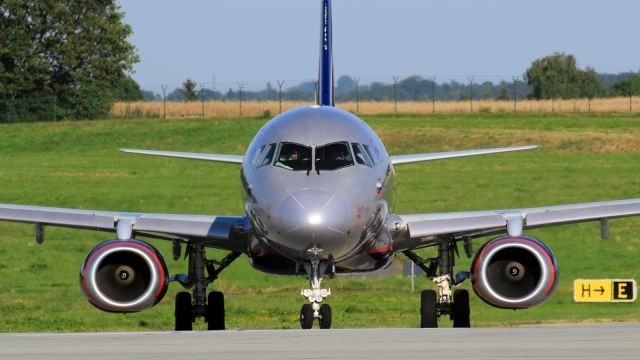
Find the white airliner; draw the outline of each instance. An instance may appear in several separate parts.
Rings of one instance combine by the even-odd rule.
[[[532,149],[533,146],[389,156],[377,134],[363,121],[352,114],[334,107],[331,14],[330,0],[322,0],[319,78],[317,92],[317,105],[298,108],[284,113],[269,121],[256,135],[244,156],[121,149],[125,152],[237,164],[240,168],[245,213],[237,216],[182,215],[100,211],[0,204],[0,220],[35,223],[36,241],[43,242],[45,225],[114,232],[117,238],[98,245],[87,256],[81,269],[81,289],[90,303],[101,310],[118,313],[136,312],[150,308],[162,300],[170,281],[176,281],[192,292],[178,292],[175,304],[175,330],[191,330],[194,319],[204,317],[210,330],[224,329],[224,297],[220,291],[206,291],[224,268],[241,255],[245,254],[254,268],[267,273],[308,276],[310,286],[300,292],[307,301],[300,310],[300,326],[308,330],[317,319],[320,328],[331,328],[332,310],[325,300],[332,292],[321,285],[323,277],[342,274],[372,272],[390,265],[395,254],[403,253],[426,272],[437,288],[421,292],[421,327],[437,327],[438,318],[450,317],[455,327],[470,327],[469,293],[465,290],[452,290],[463,281],[470,278],[476,294],[490,306],[509,309],[524,309],[540,304],[553,295],[558,279],[556,261],[550,249],[539,240],[523,235],[524,231],[546,226],[592,221],[606,223],[606,219],[640,214],[640,199],[520,209],[420,214],[398,214],[394,212],[394,165]],[[153,246],[137,237],[146,237],[173,241],[173,257],[179,259],[182,246],[186,246],[188,257],[188,274],[170,275],[162,257]],[[454,248],[462,241],[467,256],[473,256],[472,240],[491,235],[498,236],[477,250],[470,271],[455,273]],[[205,248],[228,249],[229,255],[218,261],[206,259]],[[438,247],[438,256],[431,259],[421,259],[413,250],[427,247]]]

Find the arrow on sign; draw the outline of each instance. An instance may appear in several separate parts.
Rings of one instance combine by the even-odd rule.
[[[593,290],[596,292],[600,292],[601,296],[605,291],[605,290],[603,286],[602,286],[598,289]]]

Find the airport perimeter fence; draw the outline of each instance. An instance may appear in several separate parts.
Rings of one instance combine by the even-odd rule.
[[[335,90],[337,107],[360,115],[403,114],[528,112],[552,112],[575,113],[599,112],[640,113],[640,96],[628,96],[570,99],[553,99],[539,100],[531,99],[529,86],[520,78],[512,77],[510,82],[501,77],[460,76],[456,77],[431,77],[409,76],[404,78],[396,77],[359,78],[342,77],[337,80]],[[141,85],[143,100],[121,101],[114,103],[109,116],[117,118],[159,118],[228,117],[258,117],[269,118],[293,108],[315,103],[315,80],[287,80],[286,81],[220,82],[198,82],[190,95],[191,100],[187,101],[181,84]],[[47,121],[61,120],[56,105],[56,97],[18,99],[0,99],[0,123]]]
[[[575,113],[600,112],[640,112],[640,96],[590,97],[575,99],[553,99],[539,100],[531,99],[531,89],[521,78],[514,76],[508,81],[499,76],[451,76],[431,77],[409,76],[404,78],[396,77],[380,77],[363,79],[351,77],[342,77],[337,80],[335,89],[336,106],[357,114],[372,115],[401,113],[407,114],[498,112],[552,112]],[[287,80],[285,81],[221,82],[195,82],[196,86],[190,100],[185,99],[183,84],[170,84],[142,86],[145,99],[140,101],[119,101],[112,107],[111,116],[122,118],[178,118],[201,117],[270,117],[299,106],[315,104],[315,80]]]

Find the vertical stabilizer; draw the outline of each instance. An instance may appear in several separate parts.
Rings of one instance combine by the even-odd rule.
[[[317,87],[317,104],[323,106],[334,106],[334,75],[333,68],[332,45],[332,27],[331,4],[331,0],[322,0],[321,36],[320,60],[319,69],[319,77]]]

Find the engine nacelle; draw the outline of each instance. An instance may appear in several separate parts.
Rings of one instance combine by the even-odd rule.
[[[558,280],[557,265],[555,258],[547,246],[538,240],[533,238],[523,236],[517,237],[506,236],[493,239],[484,245],[478,252],[473,261],[471,269],[473,289],[482,300],[495,307],[511,309],[523,309],[532,307],[542,303],[548,299],[556,289]]]
[[[145,242],[134,240],[112,240],[101,244],[92,250],[87,256],[82,266],[80,274],[80,283],[82,291],[90,303],[103,311],[120,313],[137,312],[153,307],[164,297],[168,287],[169,277],[166,265],[163,258],[155,248]]]

